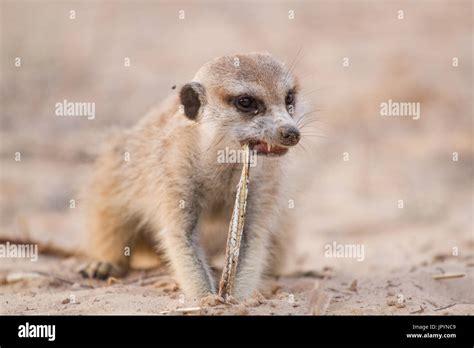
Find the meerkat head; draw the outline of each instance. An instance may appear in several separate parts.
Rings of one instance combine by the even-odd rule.
[[[296,120],[303,107],[298,98],[298,84],[287,67],[269,54],[261,53],[246,54],[220,57],[204,65],[198,72],[192,82],[183,86],[180,92],[180,99],[187,117],[201,123],[206,127],[210,127],[219,135],[226,139],[241,144],[248,143],[252,149],[261,154],[273,156],[282,155],[288,152],[289,148],[297,144],[300,139],[300,133]]]

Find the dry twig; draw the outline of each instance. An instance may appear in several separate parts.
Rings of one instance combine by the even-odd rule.
[[[245,161],[243,165],[242,172],[238,186],[232,217],[230,222],[226,247],[225,263],[219,286],[219,296],[220,296],[227,300],[227,297],[232,294],[238,262],[241,241],[244,225],[247,200],[249,176],[250,160],[249,144],[245,144],[243,147]]]
[[[433,279],[438,280],[445,279],[460,278],[465,276],[467,274],[463,273],[446,273],[442,274],[437,274],[432,276]]]

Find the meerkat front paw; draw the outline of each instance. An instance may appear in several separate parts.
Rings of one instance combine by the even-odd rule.
[[[78,271],[84,278],[92,278],[104,280],[110,277],[120,277],[125,275],[126,271],[123,267],[107,262],[95,261],[87,263],[81,267]]]

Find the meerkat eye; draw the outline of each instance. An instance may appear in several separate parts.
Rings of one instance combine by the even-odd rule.
[[[292,91],[289,91],[285,99],[285,103],[288,107],[288,105],[292,105],[294,102],[294,95]]]
[[[257,101],[253,98],[249,96],[240,96],[242,97],[237,97],[235,101],[235,105],[237,109],[243,112],[250,112],[258,110],[258,108]]]
[[[294,102],[295,104],[294,96],[294,92],[291,90],[290,90],[285,98],[285,102],[287,110],[291,116],[292,114],[293,116],[295,109]]]

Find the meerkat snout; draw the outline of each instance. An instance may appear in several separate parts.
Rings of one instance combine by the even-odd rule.
[[[297,144],[299,142],[300,138],[300,133],[298,129],[296,127],[292,126],[282,126],[278,128],[278,131],[279,139],[282,145],[289,146],[293,146]]]

